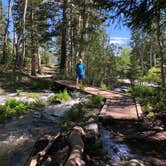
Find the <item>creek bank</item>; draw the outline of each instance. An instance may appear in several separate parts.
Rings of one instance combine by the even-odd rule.
[[[151,160],[147,159],[141,151],[139,151],[140,147],[136,147],[139,149],[135,149],[135,146],[129,143],[129,139],[125,139],[136,131],[130,129],[132,125],[137,124],[136,126],[140,126],[136,122],[132,122],[120,121],[116,122],[108,123],[104,128],[102,123],[98,120],[98,114],[101,108],[99,107],[96,108],[92,103],[87,103],[84,105],[80,104],[76,106],[72,107],[71,112],[73,112],[68,114],[67,118],[64,118],[62,125],[63,130],[61,132],[62,137],[58,141],[56,140],[55,146],[61,144],[62,146],[58,149],[54,148],[53,144],[50,148],[50,152],[54,151],[52,154],[48,152],[48,153],[44,155],[42,162],[43,165],[47,164],[56,163],[57,161],[61,163],[65,166],[69,164],[71,166],[79,165],[82,166],[86,165],[89,166],[129,166],[134,165],[141,166],[151,166]],[[36,153],[30,156],[32,163],[34,157],[38,156],[39,162],[41,157],[39,154],[45,149],[47,149],[47,144],[41,149],[37,147]],[[71,142],[71,137],[74,142],[79,144],[78,149],[77,148],[73,150],[73,146]],[[58,154],[62,154],[62,150],[64,155],[59,161]],[[75,132],[75,128],[79,128],[79,133]],[[39,140],[35,143],[40,147],[40,142]],[[128,135],[125,136],[125,131],[127,131]],[[77,159],[75,161],[74,159],[75,154]],[[76,115],[80,118],[75,118]],[[131,131],[130,135],[129,131]],[[71,161],[71,163],[68,162]]]

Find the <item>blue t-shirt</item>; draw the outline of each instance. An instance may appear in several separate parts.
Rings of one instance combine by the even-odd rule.
[[[81,75],[84,75],[85,65],[83,64],[79,64],[81,63],[77,64],[77,70],[76,68],[77,74]]]

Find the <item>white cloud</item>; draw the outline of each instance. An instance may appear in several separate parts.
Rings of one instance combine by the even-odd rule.
[[[111,37],[110,40],[110,44],[120,44],[118,45],[128,44],[129,40],[129,38],[121,37]]]

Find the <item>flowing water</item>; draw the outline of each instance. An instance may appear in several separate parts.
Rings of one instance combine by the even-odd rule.
[[[70,101],[63,103],[57,103],[49,105],[47,105],[40,110],[41,111],[36,111],[28,113],[18,118],[14,118],[8,121],[4,124],[0,124],[0,166],[23,166],[28,156],[31,151],[35,141],[41,136],[45,134],[52,134],[52,135],[56,134],[59,130],[59,125],[60,119],[65,113],[68,110],[75,104],[85,100],[89,96],[78,92],[74,92],[76,93],[71,93],[72,98]],[[29,102],[35,102],[36,99],[30,98],[28,97],[27,92],[22,92],[21,96],[17,96],[16,93],[7,94],[3,95],[0,95],[0,104],[4,104],[6,99],[11,98],[16,98],[17,100],[21,100]],[[48,92],[42,93],[44,92],[40,93],[37,93],[38,99],[41,99],[47,101],[50,96],[54,95],[54,93],[52,92]]]
[[[112,164],[117,163],[121,161],[127,161],[135,157],[136,157],[132,152],[131,150],[126,144],[122,143],[118,143],[112,140],[111,137],[115,134],[109,130],[108,130],[105,128],[101,127],[100,130],[101,134],[101,138],[100,138],[103,144],[103,146],[104,150],[108,153],[108,157],[109,155],[111,159],[110,159],[109,163]]]
[[[78,92],[74,92],[70,94],[72,97],[70,101],[63,103],[57,103],[44,106],[40,111],[36,111],[28,113],[18,118],[14,118],[10,120],[4,124],[0,124],[0,166],[23,166],[27,159],[29,155],[36,140],[41,136],[45,134],[49,134],[54,135],[59,131],[59,126],[60,118],[63,117],[67,110],[69,110],[73,105],[86,100],[89,95],[87,95]],[[129,160],[137,157],[125,143],[121,143],[115,142],[112,138],[114,134],[111,130],[108,130],[102,126],[100,126],[101,135],[100,139],[103,143],[103,147],[110,157],[109,165],[123,161]],[[16,100],[20,100],[30,102],[35,102],[36,99],[28,97],[28,92],[24,92],[19,96],[15,93],[6,94],[4,95],[0,95],[0,104],[4,104],[6,99],[11,98],[15,98]],[[54,93],[50,91],[45,92],[37,93],[38,99],[46,101],[48,100],[50,96],[54,95]]]

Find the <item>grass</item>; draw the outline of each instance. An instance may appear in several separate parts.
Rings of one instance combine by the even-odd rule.
[[[63,102],[69,101],[71,97],[70,96],[67,90],[65,89],[64,88],[63,92],[57,93],[55,95],[50,97],[49,101],[50,103],[54,103],[55,101],[59,100]]]
[[[142,86],[135,86],[134,88],[130,89],[130,91],[134,96],[138,97],[141,104],[145,109],[147,111],[161,111],[166,110],[166,94],[163,89],[158,88]],[[151,113],[150,116],[152,115]]]

